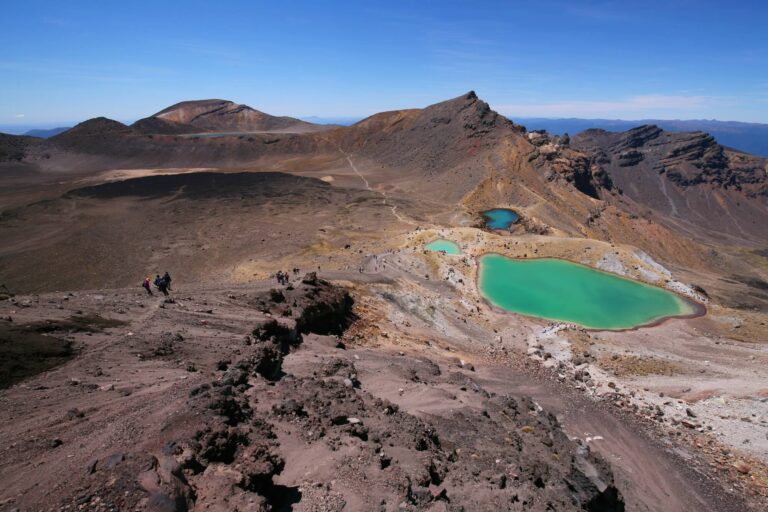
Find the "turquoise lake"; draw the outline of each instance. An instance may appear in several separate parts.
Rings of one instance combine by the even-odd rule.
[[[438,239],[426,245],[425,247],[428,251],[437,252],[444,252],[447,254],[456,255],[461,254],[461,250],[457,244],[451,241],[443,239]]]
[[[509,229],[510,226],[519,220],[519,215],[512,210],[503,208],[497,208],[484,211],[481,213],[485,221],[485,226],[489,229],[494,229],[502,230]]]
[[[578,324],[587,328],[616,330],[632,328],[653,323],[671,317],[688,316],[701,313],[704,307],[666,290],[597,270],[590,267],[558,259],[513,259],[497,254],[486,254],[479,259],[479,293],[493,305],[508,311],[535,317]]]

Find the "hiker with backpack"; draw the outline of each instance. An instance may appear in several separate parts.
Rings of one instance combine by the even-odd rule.
[[[151,290],[151,281],[149,276],[148,276],[143,280],[142,287],[147,291],[148,295],[152,296],[153,294]]]
[[[168,290],[168,285],[167,281],[163,278],[160,278],[160,280],[158,286],[159,290],[163,293],[164,297],[169,295]]]
[[[172,290],[171,286],[171,282],[172,280],[170,275],[169,272],[166,271],[164,274],[162,279],[165,281],[167,289],[170,291]]]

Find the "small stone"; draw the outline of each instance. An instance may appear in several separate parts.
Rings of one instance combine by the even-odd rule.
[[[96,470],[96,468],[98,463],[98,459],[95,459],[89,463],[86,467],[86,474],[88,475],[93,474]]]
[[[737,471],[742,474],[749,474],[751,471],[751,467],[745,463],[740,461],[736,463],[735,462],[734,466]]]
[[[70,420],[78,418],[83,418],[85,415],[85,413],[76,408],[75,408],[68,410],[66,414],[66,419]]]
[[[113,454],[109,456],[105,459],[103,464],[106,469],[113,469],[125,460],[125,454],[119,452]]]

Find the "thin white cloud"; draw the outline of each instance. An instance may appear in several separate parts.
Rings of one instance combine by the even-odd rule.
[[[725,98],[706,96],[664,95],[656,94],[634,96],[622,99],[612,100],[563,101],[543,103],[507,104],[495,106],[496,110],[506,115],[525,117],[636,117],[645,118],[659,116],[690,115],[704,112],[714,107],[720,107],[727,102]]]
[[[21,118],[25,117],[25,114],[21,113],[17,114],[16,115],[15,113],[14,118]]]

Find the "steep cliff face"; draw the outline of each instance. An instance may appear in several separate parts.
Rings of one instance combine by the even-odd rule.
[[[528,139],[535,148],[528,158],[535,168],[542,172],[548,180],[562,179],[571,184],[579,191],[593,198],[598,199],[614,191],[614,185],[609,175],[600,164],[604,159],[604,155],[597,152],[587,152],[575,150],[569,147],[570,142],[568,138],[553,137],[544,132],[537,131],[528,133]]]
[[[678,221],[724,234],[746,237],[768,238],[768,230],[757,219],[764,215],[768,206],[768,159],[737,152],[720,145],[713,137],[703,132],[683,133],[669,133],[651,124],[620,133],[613,133],[602,130],[587,130],[574,137],[571,146],[592,156],[593,160],[622,192],[637,202]]]
[[[615,174],[621,174],[620,168],[633,168],[641,165],[658,174],[665,174],[669,181],[680,187],[687,187],[704,184],[741,191],[751,197],[768,195],[768,180],[766,176],[766,167],[768,160],[730,150],[718,144],[714,137],[703,132],[683,133],[670,133],[650,124],[621,133],[611,133],[601,130],[588,130],[574,137],[573,143],[575,147],[599,156],[600,163]]]

